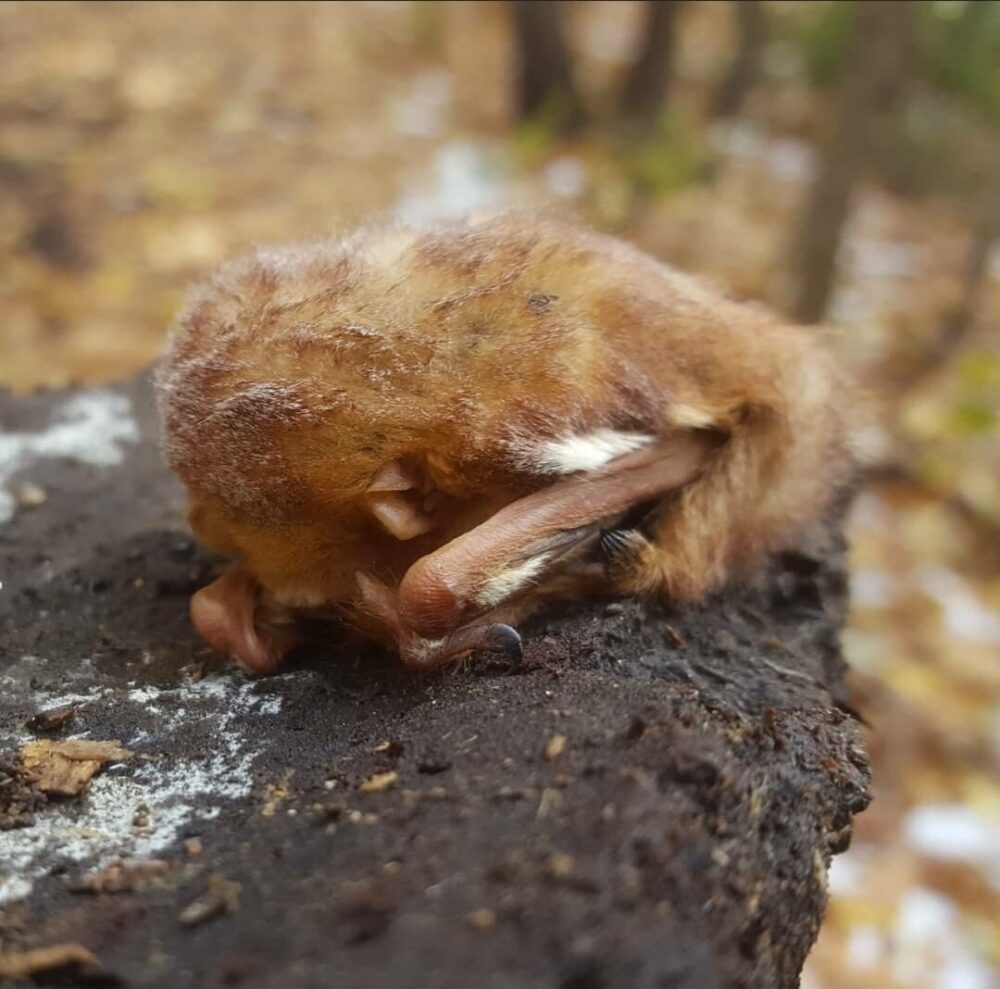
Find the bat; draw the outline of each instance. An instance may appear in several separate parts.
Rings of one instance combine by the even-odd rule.
[[[748,577],[822,516],[855,476],[864,414],[856,390],[812,332],[724,296],[619,240],[546,218],[506,215],[423,230],[372,226],[338,240],[264,250],[225,266],[195,292],[155,373],[166,457],[188,490],[192,530],[205,548],[233,557],[229,570],[191,598],[191,620],[204,641],[254,673],[272,672],[302,639],[303,619],[334,618],[394,649],[412,669],[430,669],[484,649],[519,655],[518,623],[547,601],[603,594],[659,596],[677,602],[696,602],[729,581]]]

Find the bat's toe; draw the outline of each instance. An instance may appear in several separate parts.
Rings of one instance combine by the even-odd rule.
[[[604,533],[599,540],[598,548],[609,577],[616,579],[624,578],[642,567],[651,547],[650,542],[637,530],[614,529]]]

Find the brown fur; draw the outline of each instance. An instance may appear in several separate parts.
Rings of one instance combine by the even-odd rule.
[[[622,242],[551,221],[503,217],[421,233],[393,228],[364,230],[342,241],[266,251],[226,267],[198,293],[179,323],[157,376],[168,459],[188,487],[194,531],[211,548],[239,554],[268,591],[283,603],[349,605],[356,596],[355,570],[365,569],[394,587],[413,561],[481,522],[498,508],[552,481],[530,463],[537,442],[606,428],[655,434],[709,425],[729,437],[700,479],[664,501],[653,541],[639,544],[632,569],[612,576],[618,589],[694,600],[779,549],[822,512],[851,476],[858,402],[811,332],[782,323],[756,308],[732,303]],[[386,465],[399,459],[419,466],[427,490],[437,492],[436,527],[424,536],[400,543],[375,524],[363,501],[367,485]],[[593,585],[592,575],[576,584],[562,573],[537,590],[540,597]]]

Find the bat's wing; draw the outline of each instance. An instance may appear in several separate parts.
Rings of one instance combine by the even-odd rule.
[[[657,499],[697,478],[721,440],[716,433],[700,430],[678,430],[641,450],[622,456],[595,471],[575,475],[509,504],[479,526],[412,564],[396,591],[391,591],[364,574],[358,578],[363,601],[398,632],[401,656],[409,665],[430,668],[477,648],[510,651],[519,646],[519,636],[507,626],[476,621],[540,581],[565,554],[582,543],[599,539],[602,530],[637,505]]]

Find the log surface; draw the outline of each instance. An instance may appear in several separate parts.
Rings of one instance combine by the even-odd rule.
[[[188,627],[187,598],[214,573],[184,528],[181,490],[160,460],[148,382],[143,378],[109,390],[0,397],[0,477],[9,519],[0,526],[0,781],[0,891],[0,947],[8,952],[75,942],[94,952],[102,972],[67,974],[68,982],[151,987],[530,987],[568,989],[611,987],[793,987],[822,920],[829,858],[848,843],[852,816],[867,803],[868,764],[855,720],[838,706],[845,671],[837,641],[845,610],[844,547],[833,523],[778,562],[757,587],[728,590],[698,609],[673,612],[628,601],[585,604],[525,625],[526,658],[519,670],[486,658],[431,676],[417,676],[328,629],[279,676],[255,681],[209,657]],[[38,736],[119,741],[133,757],[104,768],[80,797],[60,801],[36,795],[16,766],[19,747]],[[68,703],[74,713],[48,728],[33,715]]]

